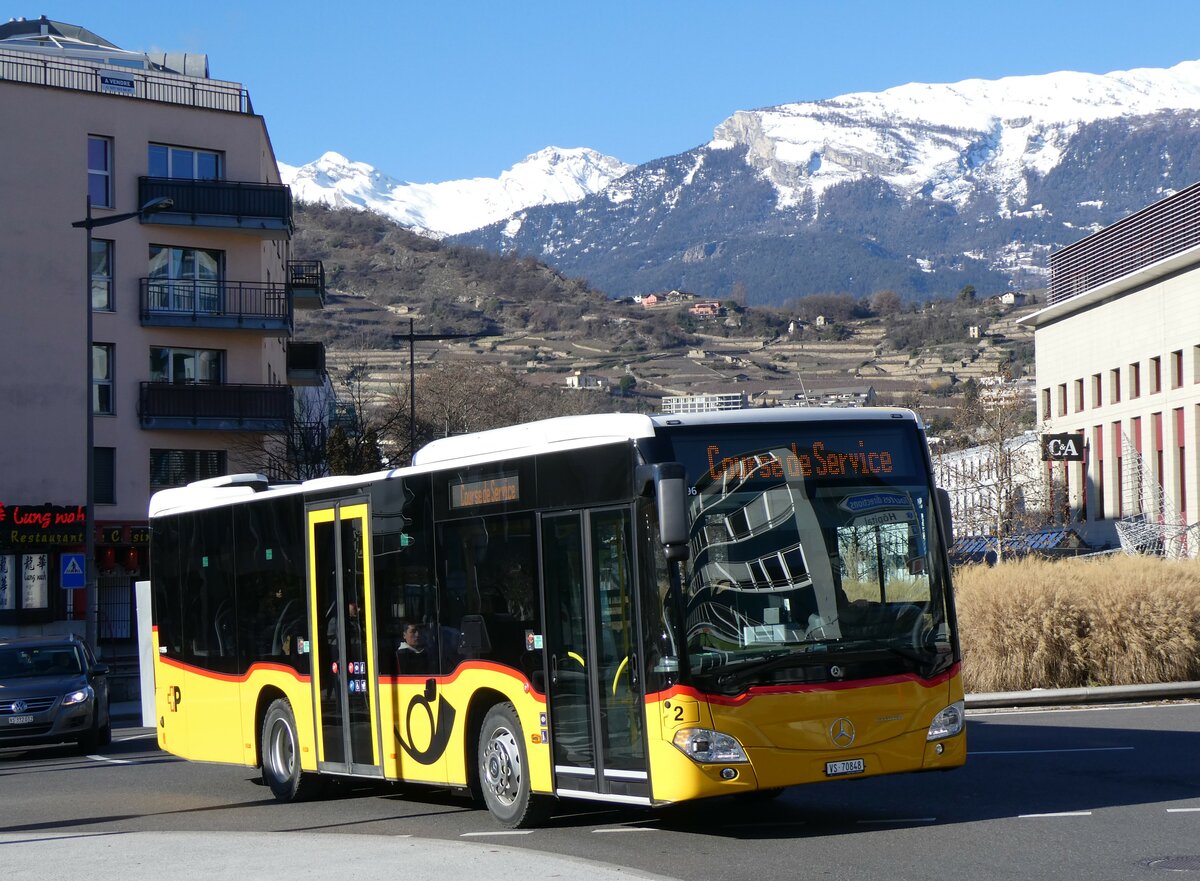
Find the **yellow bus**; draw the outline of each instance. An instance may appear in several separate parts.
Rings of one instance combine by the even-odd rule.
[[[800,783],[959,767],[966,755],[960,657],[948,563],[948,507],[934,486],[922,424],[909,410],[781,408],[670,416],[621,414],[559,418],[435,441],[418,452],[410,468],[273,486],[260,475],[232,475],[155,493],[150,506],[155,699],[158,745],[181,758],[256,767],[280,801],[312,797],[333,776],[432,784],[474,793],[503,825],[530,826],[545,818],[558,797],[653,807],[719,795],[768,796]]]

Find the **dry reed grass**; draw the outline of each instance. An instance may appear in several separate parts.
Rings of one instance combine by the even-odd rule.
[[[1049,561],[1029,559],[995,565],[964,567],[956,571],[956,597],[964,660],[964,682],[967,692],[983,692],[1200,680],[1200,561],[1173,561],[1117,555],[1096,558]]]

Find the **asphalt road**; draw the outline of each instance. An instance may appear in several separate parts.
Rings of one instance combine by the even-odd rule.
[[[827,783],[790,790],[773,802],[755,804],[722,799],[659,811],[566,804],[545,829],[515,832],[498,828],[488,814],[449,792],[387,785],[346,786],[319,803],[276,805],[250,769],[183,762],[158,752],[147,729],[123,729],[103,755],[82,758],[66,747],[0,751],[0,865],[4,878],[135,878],[161,874],[173,878],[466,878],[477,874],[492,879],[668,877],[718,881],[806,878],[924,880],[934,876],[982,881],[1006,879],[1139,879],[1200,877],[1200,703],[970,713],[968,766],[955,772]]]

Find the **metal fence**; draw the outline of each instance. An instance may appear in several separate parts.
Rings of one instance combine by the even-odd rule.
[[[122,67],[69,62],[47,58],[43,59],[34,54],[0,50],[0,80],[4,80],[71,90],[107,94],[213,110],[242,113],[254,113],[248,92],[238,84]]]

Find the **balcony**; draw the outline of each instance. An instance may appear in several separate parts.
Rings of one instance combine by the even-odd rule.
[[[290,340],[287,346],[287,377],[289,385],[298,386],[323,386],[326,371],[325,352],[324,344],[320,342]]]
[[[140,389],[138,413],[142,429],[189,429],[277,433],[286,431],[292,419],[293,404],[291,387],[281,385],[193,384],[142,382]]]
[[[226,281],[192,281],[142,278],[140,282],[140,318],[142,327],[187,327],[254,331],[275,336],[290,336],[293,328],[293,317],[288,287],[281,283]]]
[[[143,218],[143,223],[226,229],[237,229],[255,233],[267,239],[288,239],[292,231],[292,205],[290,188],[284,185],[236,181],[141,177],[139,181],[139,205],[164,196],[173,200],[172,209],[156,212]]]
[[[294,308],[301,309],[320,309],[324,307],[326,294],[325,276],[322,261],[312,260],[308,261],[288,261],[288,285]]]

